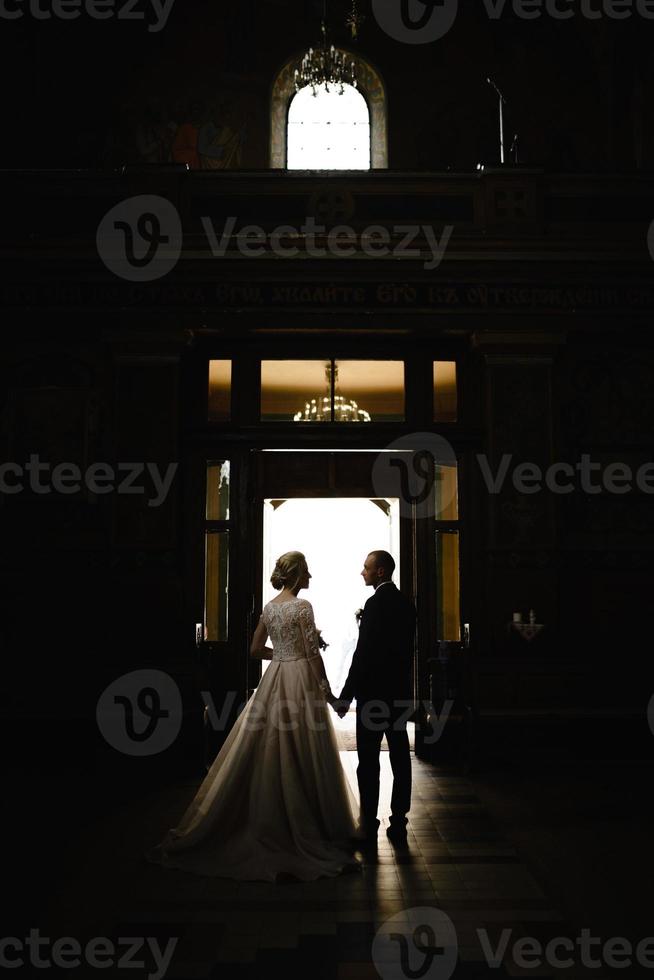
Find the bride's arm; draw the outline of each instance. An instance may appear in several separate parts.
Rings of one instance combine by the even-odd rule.
[[[265,643],[268,633],[263,621],[263,617],[261,617],[254,633],[250,649],[250,656],[255,659],[267,660],[271,660],[273,655],[273,650],[265,645]]]
[[[307,658],[318,684],[328,703],[332,703],[335,699],[330,687],[325,670],[324,662],[320,653],[319,640],[319,634],[316,628],[312,606],[308,603],[300,610],[300,620]]]
[[[322,657],[320,653],[308,658],[312,670],[320,688],[324,695],[328,703],[332,703],[335,699],[328,681]]]

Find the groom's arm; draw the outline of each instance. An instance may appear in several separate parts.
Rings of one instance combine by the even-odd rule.
[[[344,686],[338,700],[344,706],[348,707],[354,696],[358,680],[367,667],[374,653],[373,632],[372,626],[373,610],[365,605],[361,621],[357,645],[353,655],[352,663]]]

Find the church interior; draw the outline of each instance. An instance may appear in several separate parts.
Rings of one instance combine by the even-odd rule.
[[[61,977],[122,976],[125,937],[141,937],[141,976],[185,980],[281,975],[329,980],[649,976],[654,964],[651,917],[654,676],[647,618],[654,605],[654,7],[645,0],[238,0],[9,0],[1,6],[5,127],[1,169],[4,326],[0,364],[0,623],[6,886],[12,909],[0,941],[1,965],[31,976],[39,954]],[[149,866],[142,855],[178,819],[269,667],[249,653],[278,555],[297,549],[307,556],[325,669],[334,691],[344,683],[368,597],[360,566],[373,549],[386,549],[396,561],[395,583],[417,608],[409,724],[414,789],[405,852],[381,839],[358,876],[274,884],[199,877]],[[353,712],[331,715],[346,776],[356,788],[356,732]],[[380,818],[387,827],[393,771],[382,746]],[[155,940],[172,954],[157,965]],[[76,956],[53,944],[71,938]]]

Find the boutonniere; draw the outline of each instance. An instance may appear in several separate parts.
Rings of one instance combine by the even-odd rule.
[[[360,627],[361,621],[363,614],[363,608],[360,608],[355,611],[355,618],[357,622],[357,626]]]

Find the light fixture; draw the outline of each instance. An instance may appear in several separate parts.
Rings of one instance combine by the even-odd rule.
[[[361,15],[358,8],[358,0],[352,0],[352,7],[346,23],[350,29],[353,40],[357,40],[360,27],[365,20],[365,16]]]
[[[327,394],[315,397],[306,402],[304,410],[298,411],[294,416],[294,422],[327,422],[332,421],[332,362],[328,362],[325,367],[326,386]],[[338,368],[335,364],[333,371],[334,383],[334,422],[371,422],[371,415],[364,409],[359,408],[357,402],[337,394],[338,378]]]
[[[323,19],[321,25],[321,39],[318,48],[310,47],[302,60],[300,67],[295,70],[295,87],[297,92],[308,86],[312,87],[314,97],[318,96],[318,90],[323,86],[328,93],[334,88],[341,96],[345,91],[345,83],[357,88],[357,81],[355,65],[353,61],[348,64],[345,53],[337,49],[333,44],[329,44],[326,22],[327,5],[325,0]]]

